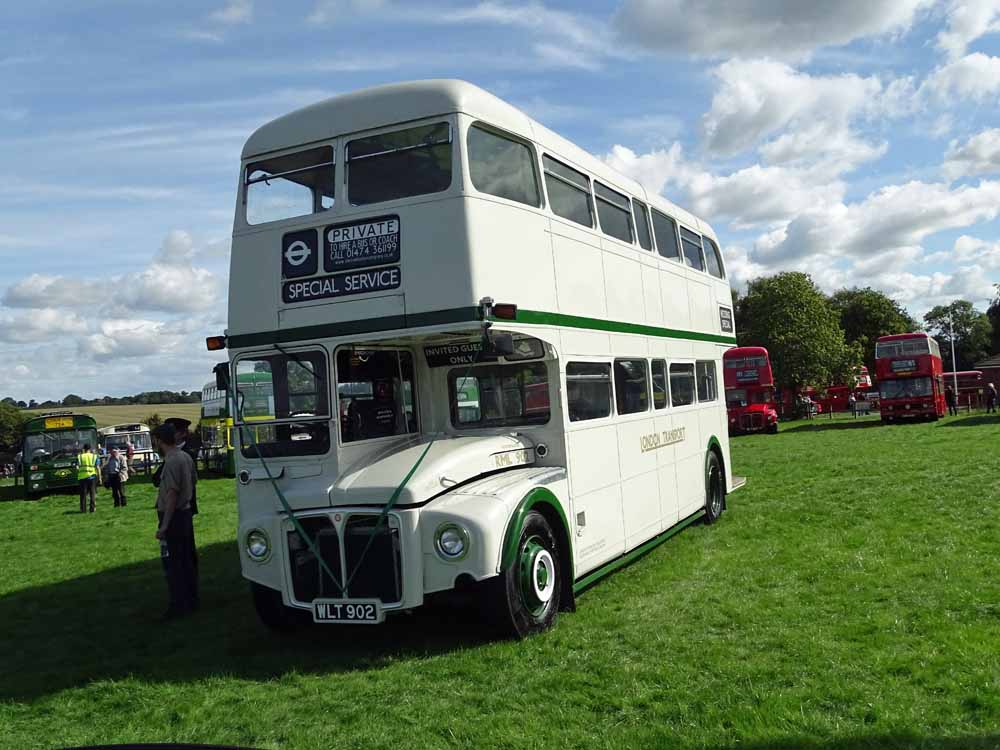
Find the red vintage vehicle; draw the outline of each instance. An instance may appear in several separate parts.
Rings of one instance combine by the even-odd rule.
[[[957,404],[978,407],[983,403],[983,391],[986,386],[982,379],[983,373],[977,369],[972,371],[960,371],[956,373],[950,372],[943,374],[944,384],[953,387],[957,378]]]
[[[884,424],[907,418],[936,420],[945,414],[943,367],[938,344],[934,338],[923,332],[880,337],[876,343],[876,377],[879,388],[881,417]]]
[[[730,435],[765,431],[775,434],[778,430],[778,416],[775,405],[773,376],[767,350],[762,347],[737,347],[726,351],[723,356],[724,370],[724,382],[726,394],[729,430]]]
[[[852,394],[857,402],[870,401],[870,394],[872,390],[872,381],[867,367],[863,365],[854,373],[854,385],[833,385],[826,389],[825,396],[819,400],[825,411],[850,411],[850,398]]]

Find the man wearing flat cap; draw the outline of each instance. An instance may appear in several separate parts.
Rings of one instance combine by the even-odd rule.
[[[163,548],[162,557],[169,593],[169,606],[164,617],[171,619],[189,614],[197,609],[198,574],[195,564],[195,542],[192,523],[191,504],[197,479],[194,463],[190,456],[178,448],[175,431],[172,425],[162,423],[152,433],[154,444],[162,459],[156,506],[158,521],[156,536]]]

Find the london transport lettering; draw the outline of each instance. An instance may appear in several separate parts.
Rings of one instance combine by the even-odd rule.
[[[640,436],[641,451],[646,452],[654,450],[681,442],[685,439],[685,427],[678,427],[672,429]]]
[[[324,270],[328,272],[364,266],[374,266],[398,262],[400,258],[400,222],[398,216],[387,216],[365,221],[328,226],[323,230],[327,245],[324,257]]]
[[[302,280],[288,281],[283,284],[282,289],[283,301],[288,304],[366,293],[396,289],[400,286],[401,277],[399,265],[390,267],[350,272]]]

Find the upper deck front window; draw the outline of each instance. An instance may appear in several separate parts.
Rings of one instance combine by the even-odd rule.
[[[929,344],[930,339],[924,338],[916,338],[912,339],[907,339],[883,342],[877,342],[876,347],[876,358],[919,355],[932,353]]]
[[[346,149],[348,172],[348,193],[351,205],[364,205],[444,191],[452,184],[452,138],[450,125],[443,122],[361,137],[348,142]]]
[[[257,161],[248,165],[245,174],[246,221],[253,225],[315,213],[329,209],[334,205],[334,151],[331,145]]]

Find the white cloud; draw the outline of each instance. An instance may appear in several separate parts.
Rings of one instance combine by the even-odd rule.
[[[990,99],[995,99],[1000,93],[1000,58],[976,52],[950,62],[934,70],[920,87],[920,93],[926,99],[942,104],[954,104],[955,99],[967,99],[979,102]]]
[[[805,2],[801,0],[702,0],[694,3],[683,0],[626,0],[618,12],[615,23],[624,36],[649,49],[672,54],[690,54],[712,58],[728,56],[764,56],[782,59],[801,58],[822,47],[844,45],[858,38],[903,33],[911,27],[920,9],[931,4],[932,0],[894,0],[890,2],[872,2],[868,0],[841,0],[835,3]]]
[[[250,23],[253,18],[253,0],[229,0],[224,6],[210,14],[210,20],[219,23],[229,25]]]
[[[715,175],[696,164],[685,161],[680,145],[675,143],[668,149],[654,150],[641,155],[617,144],[604,159],[610,165],[640,182],[651,191],[671,195],[681,193],[676,201],[712,223],[726,219],[738,228],[785,222],[811,207],[839,202],[844,194],[845,186],[840,180],[829,180],[823,169],[753,165],[726,175]]]
[[[952,0],[948,6],[946,27],[937,35],[937,46],[945,52],[951,60],[956,60],[964,55],[970,43],[987,34],[1000,31],[1000,3],[996,0]]]
[[[308,22],[315,24],[324,24],[339,20],[342,15],[349,19],[360,14],[366,14],[384,8],[387,4],[386,0],[318,0],[312,12],[308,17]]]
[[[167,354],[179,349],[185,340],[184,336],[171,328],[166,322],[137,319],[116,320],[112,319],[100,322],[100,331],[80,340],[80,353],[97,361]]]
[[[1000,173],[1000,127],[985,130],[971,137],[963,144],[959,145],[957,141],[952,141],[944,156],[943,172],[949,179],[986,174]]]
[[[84,308],[98,305],[107,295],[107,287],[97,280],[71,279],[67,277],[35,273],[13,284],[6,289],[1,301],[4,306],[15,308],[43,308],[47,307],[70,308]]]
[[[773,262],[780,260],[830,254],[860,257],[919,246],[921,241],[931,234],[994,219],[1000,212],[1000,182],[983,181],[977,186],[965,186],[953,189],[945,184],[913,181],[905,184],[886,186],[860,202],[847,205],[840,203],[821,205],[804,212],[789,223],[781,237],[771,236],[761,239],[756,245],[760,258]]]
[[[29,343],[49,340],[63,336],[80,334],[87,330],[87,322],[76,313],[50,308],[44,308],[17,315],[0,318],[0,341],[11,343]]]
[[[160,250],[155,257],[155,261],[168,265],[190,262],[194,254],[194,243],[191,235],[188,231],[174,229],[168,232],[161,246]]]
[[[717,66],[713,72],[719,84],[709,110],[703,118],[706,147],[711,153],[727,156],[755,146],[763,139],[788,131],[761,147],[762,155],[774,164],[813,158],[839,163],[841,170],[878,156],[884,151],[884,145],[866,143],[850,131],[851,122],[880,113],[893,113],[901,107],[906,80],[885,86],[877,77],[863,78],[857,75],[815,76],[800,72],[783,63],[769,60],[746,60],[734,59]]]

